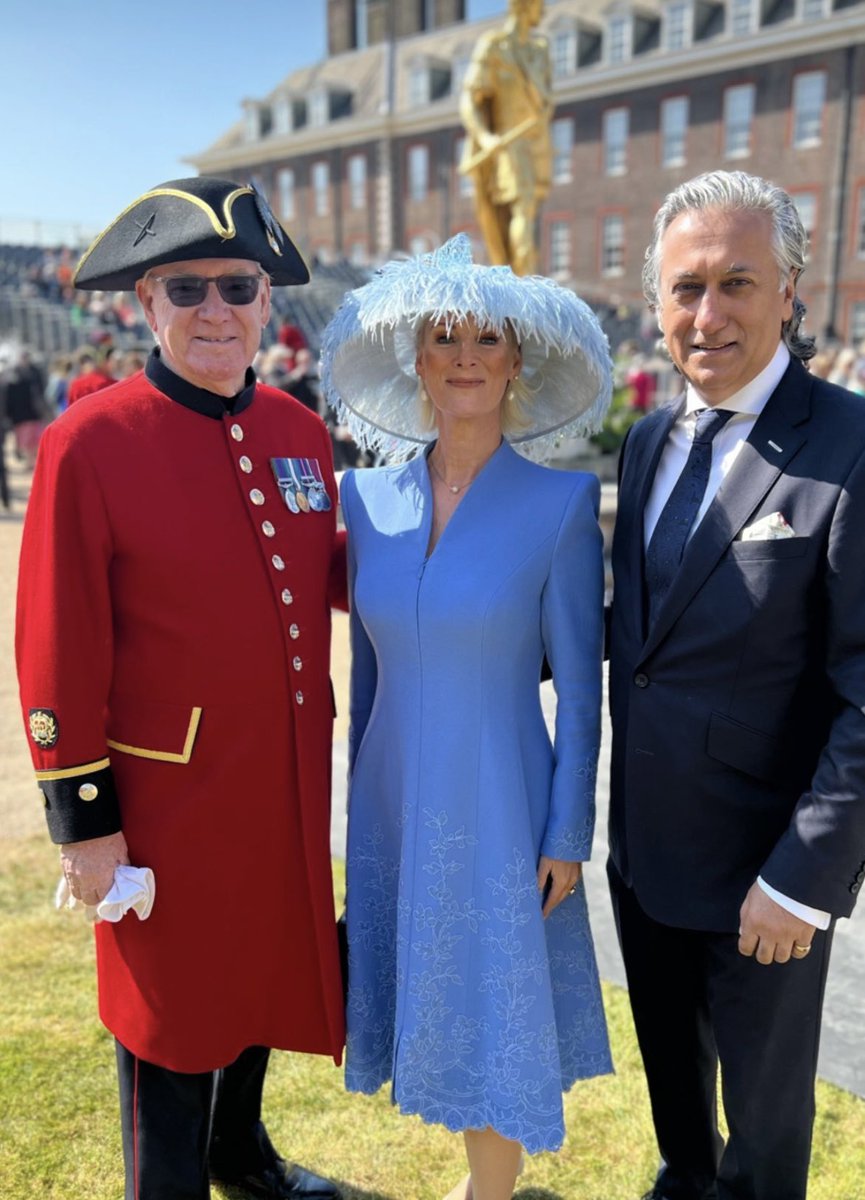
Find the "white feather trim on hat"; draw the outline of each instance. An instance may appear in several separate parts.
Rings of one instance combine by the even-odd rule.
[[[470,240],[460,233],[431,254],[386,264],[369,283],[349,293],[325,330],[322,341],[321,376],[326,399],[359,446],[380,451],[393,462],[406,458],[437,435],[421,427],[415,366],[418,330],[425,321],[445,319],[454,325],[469,316],[500,333],[509,325],[514,331],[522,350],[522,376],[532,397],[523,407],[526,424],[507,438],[523,453],[538,460],[549,456],[558,440],[597,432],[612,396],[612,368],[607,340],[593,311],[572,292],[543,277],[517,277],[509,267],[486,267],[472,263]]]

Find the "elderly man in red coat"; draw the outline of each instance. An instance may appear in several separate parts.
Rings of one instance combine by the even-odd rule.
[[[203,176],[166,183],[141,196],[98,237],[78,266],[76,287],[135,289],[158,344],[143,370],[66,412],[46,433],[35,474],[21,553],[17,647],[22,701],[37,777],[72,898],[97,907],[125,865],[153,869],[156,899],[146,921],[132,915],[96,926],[100,1016],[117,1041],[128,1200],[207,1200],[211,1177],[281,1200],[339,1197],[334,1184],[278,1157],[260,1120],[261,1091],[270,1047],[341,1056],[344,1026],[329,854],[329,784],[333,706],[329,675],[330,604],[341,600],[335,488],[328,432],[316,416],[284,393],[258,384],[250,366],[269,318],[271,284],[306,283],[308,269],[256,189]]]

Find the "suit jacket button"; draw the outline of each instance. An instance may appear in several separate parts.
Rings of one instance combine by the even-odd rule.
[[[860,889],[861,885],[859,882],[855,882],[850,885],[849,890],[851,894],[856,895]]]
[[[641,672],[634,675],[634,684],[640,688],[645,688],[649,686],[650,681],[647,674]]]

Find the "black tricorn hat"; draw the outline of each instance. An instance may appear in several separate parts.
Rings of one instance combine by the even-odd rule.
[[[309,282],[309,273],[303,259],[274,216],[263,194],[256,187],[214,177],[202,176],[162,183],[136,199],[96,238],[79,262],[72,284],[79,289],[131,290],[148,269],[167,263],[202,258],[247,259],[258,263],[276,285],[297,285]]]

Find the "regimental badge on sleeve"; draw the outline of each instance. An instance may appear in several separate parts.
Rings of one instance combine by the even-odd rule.
[[[328,494],[319,463],[318,458],[287,458],[279,457],[271,459],[271,466],[282,496],[289,511],[295,514],[303,514],[329,511],[333,504]]]
[[[50,749],[56,744],[59,736],[59,727],[56,715],[52,710],[45,708],[30,708],[29,713],[28,725],[32,741],[41,749]]]

